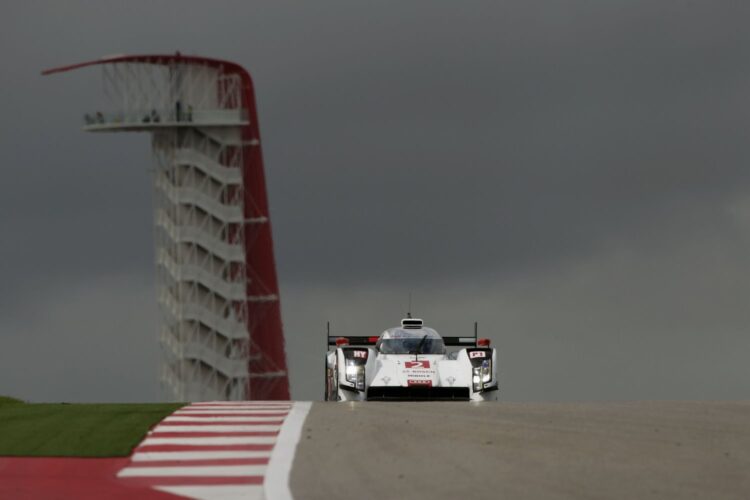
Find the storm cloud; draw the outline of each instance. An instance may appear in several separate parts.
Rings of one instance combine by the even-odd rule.
[[[515,400],[656,399],[721,399],[748,398],[750,207],[750,99],[750,7],[738,2],[365,2],[228,3],[7,3],[0,21],[0,51],[3,59],[0,128],[0,278],[0,392],[36,400],[157,400],[157,318],[154,302],[150,148],[147,135],[82,134],[80,116],[100,105],[100,79],[96,69],[43,78],[40,69],[116,53],[184,52],[234,60],[251,70],[256,85],[293,392],[297,400],[321,397],[324,324],[330,319],[336,331],[379,331],[398,322],[412,293],[415,312],[442,332],[469,330],[474,320],[500,350],[503,397]]]

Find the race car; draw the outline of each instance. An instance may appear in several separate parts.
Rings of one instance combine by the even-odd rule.
[[[496,349],[490,347],[489,339],[477,339],[476,324],[473,337],[441,337],[434,329],[424,326],[422,319],[410,318],[401,320],[401,326],[387,329],[378,337],[357,336],[339,337],[328,335],[328,348],[334,347],[326,355],[325,388],[325,400],[339,401],[404,400],[454,400],[477,401],[497,400],[498,390]],[[451,346],[460,349],[448,351]]]

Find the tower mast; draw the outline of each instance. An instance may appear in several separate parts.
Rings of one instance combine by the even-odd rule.
[[[113,110],[85,114],[84,130],[92,132],[150,132],[155,163],[154,189],[156,238],[157,295],[162,317],[159,336],[162,349],[161,384],[170,399],[186,401],[290,399],[275,261],[253,84],[248,71],[233,62],[178,54],[117,56],[47,70],[42,74],[53,74],[91,66],[101,67],[105,94]]]

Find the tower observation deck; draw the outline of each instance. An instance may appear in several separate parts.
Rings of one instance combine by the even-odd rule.
[[[162,349],[161,384],[170,399],[186,401],[205,400],[290,399],[279,298],[257,115],[252,81],[248,72],[233,62],[178,54],[115,56],[45,71],[45,75],[98,65],[102,72],[104,95],[112,110],[86,113],[83,130],[94,132],[151,132],[155,170],[155,250],[157,270],[157,295],[162,317],[159,336]]]

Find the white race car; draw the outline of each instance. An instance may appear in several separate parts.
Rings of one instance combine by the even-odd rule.
[[[335,401],[391,400],[465,400],[478,401],[497,400],[498,389],[496,349],[490,347],[489,339],[477,339],[476,329],[473,337],[442,337],[433,329],[424,326],[421,319],[407,318],[402,320],[401,327],[390,328],[377,337],[337,337],[328,335],[328,347],[336,346],[326,354],[326,384],[325,399]],[[461,347],[449,353],[446,347]]]

